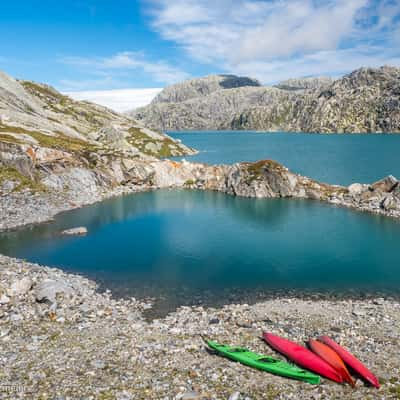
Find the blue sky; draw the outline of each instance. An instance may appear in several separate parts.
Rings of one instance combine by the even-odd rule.
[[[187,78],[214,73],[232,73],[252,76],[267,84],[291,77],[319,75],[340,75],[361,66],[400,65],[400,0],[173,0],[4,0],[0,12],[0,69],[14,76],[48,83],[63,91],[85,91],[133,88],[158,88]]]

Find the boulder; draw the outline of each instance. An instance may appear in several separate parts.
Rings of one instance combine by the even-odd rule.
[[[87,228],[85,227],[77,227],[75,228],[67,229],[62,231],[61,233],[62,235],[71,236],[82,236],[87,234],[88,232]]]
[[[392,194],[390,194],[384,198],[381,203],[381,207],[386,210],[396,210],[400,208],[400,198],[398,198]]]
[[[366,185],[365,185],[358,183],[354,183],[349,186],[348,185],[348,190],[350,195],[355,196],[360,195],[366,189]]]
[[[8,288],[7,294],[12,297],[15,296],[21,296],[25,294],[30,290],[32,286],[32,282],[30,278],[29,277],[25,277],[23,278],[12,283],[12,284],[9,289]]]
[[[56,303],[57,297],[59,295],[66,297],[70,297],[75,296],[76,292],[69,284],[64,281],[60,280],[46,279],[36,286],[35,291],[35,299],[39,302],[49,302],[53,304]]]
[[[374,183],[370,186],[373,191],[378,190],[384,192],[390,192],[397,186],[398,182],[398,181],[394,176],[390,175]]]

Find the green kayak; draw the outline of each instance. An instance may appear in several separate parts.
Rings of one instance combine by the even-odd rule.
[[[307,382],[313,384],[320,384],[320,376],[307,371],[285,362],[268,356],[262,355],[252,352],[246,348],[234,347],[219,344],[208,340],[207,342],[208,346],[220,354],[228,358],[248,366],[274,374]]]

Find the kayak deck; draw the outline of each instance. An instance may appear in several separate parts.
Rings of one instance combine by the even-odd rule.
[[[282,376],[307,382],[313,384],[320,384],[320,376],[275,358],[255,353],[245,348],[228,346],[217,343],[213,341],[207,341],[208,346],[220,354],[228,358],[254,368]]]

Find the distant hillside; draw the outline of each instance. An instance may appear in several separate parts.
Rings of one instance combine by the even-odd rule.
[[[0,71],[0,195],[2,188],[2,184],[7,181],[17,182],[18,187],[26,186],[31,187],[44,182],[60,182],[62,176],[69,176],[72,183],[77,182],[77,190],[82,190],[77,176],[71,177],[73,173],[79,173],[81,177],[90,172],[98,181],[103,180],[109,183],[124,181],[124,175],[135,160],[153,160],[157,158],[188,154],[194,152],[182,144],[166,135],[151,130],[130,117],[112,111],[104,107],[87,102],[75,101],[61,94],[49,86],[29,81],[18,81]]]
[[[152,104],[165,103],[176,103],[183,102],[187,100],[209,95],[217,91],[225,89],[230,89],[248,86],[257,87],[261,86],[257,80],[245,77],[239,77],[232,75],[211,75],[206,77],[188,80],[181,83],[170,86],[166,88],[159,94],[156,97],[152,102]]]
[[[291,79],[270,87],[263,87],[254,79],[229,76],[238,85],[225,87],[219,83],[223,76],[212,76],[185,82],[164,89],[150,105],[133,111],[131,115],[153,128],[164,130],[209,129],[238,129],[274,131],[333,132],[400,132],[400,68],[386,66],[377,69],[369,68],[361,68],[337,80],[324,77],[316,78]]]

